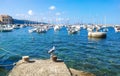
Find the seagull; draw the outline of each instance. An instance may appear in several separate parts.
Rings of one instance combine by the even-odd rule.
[[[53,46],[53,48],[48,51],[49,54],[53,53],[55,50],[55,46]]]

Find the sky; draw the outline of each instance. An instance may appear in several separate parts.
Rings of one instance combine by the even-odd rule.
[[[16,19],[23,19],[37,21],[47,22],[56,23],[87,23],[104,24],[120,24],[120,0],[0,0],[0,14],[7,14],[11,16]]]

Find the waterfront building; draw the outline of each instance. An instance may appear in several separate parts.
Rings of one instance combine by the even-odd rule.
[[[3,24],[12,24],[13,22],[13,18],[11,16],[7,15],[0,15],[0,23]]]
[[[1,20],[0,23],[1,24],[2,24]]]

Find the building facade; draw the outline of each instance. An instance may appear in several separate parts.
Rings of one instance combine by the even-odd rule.
[[[11,16],[7,15],[0,15],[0,23],[3,24],[12,24],[13,22],[13,18]]]

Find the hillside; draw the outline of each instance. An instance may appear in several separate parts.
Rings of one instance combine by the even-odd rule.
[[[13,23],[16,24],[42,24],[40,23],[45,24],[47,24],[43,22],[39,22],[33,21],[25,20],[13,19]]]

